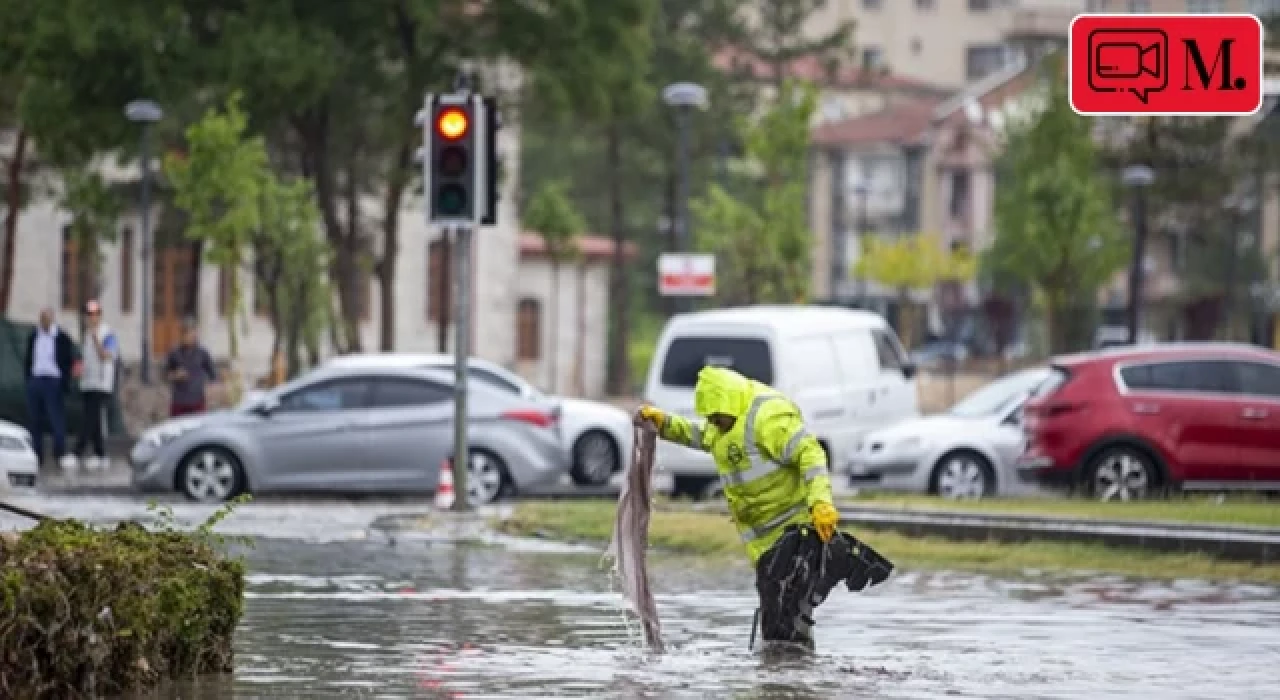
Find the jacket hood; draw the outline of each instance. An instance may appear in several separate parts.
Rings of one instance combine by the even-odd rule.
[[[700,370],[695,388],[695,412],[704,418],[717,413],[737,417],[746,412],[748,406],[750,390],[750,380],[733,370],[721,367],[708,366]]]

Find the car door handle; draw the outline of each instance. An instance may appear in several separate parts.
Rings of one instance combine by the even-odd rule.
[[[1269,416],[1269,412],[1267,410],[1258,408],[1244,408],[1242,411],[1241,416],[1246,419],[1256,420],[1263,419]]]
[[[843,416],[845,412],[844,409],[827,409],[815,413],[815,418],[831,418]]]
[[[1149,415],[1158,414],[1160,411],[1160,407],[1158,404],[1144,403],[1136,403],[1132,405],[1132,409],[1135,413]]]

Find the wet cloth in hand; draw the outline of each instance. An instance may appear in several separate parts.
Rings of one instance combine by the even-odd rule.
[[[839,583],[844,582],[850,591],[859,591],[886,581],[895,565],[868,546],[847,533],[837,531],[829,543],[824,544],[816,531],[810,527],[794,525],[788,527],[772,548],[765,552],[757,564],[757,589],[760,600],[760,637],[767,642],[788,642],[813,648],[813,612]]]
[[[634,613],[640,620],[646,643],[651,649],[661,652],[663,648],[660,626],[656,605],[648,582],[646,557],[652,493],[652,472],[656,447],[657,434],[651,425],[637,421],[634,432],[632,461],[620,493],[609,552],[614,560],[624,596]]]

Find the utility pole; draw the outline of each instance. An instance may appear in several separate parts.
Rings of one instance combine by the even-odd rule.
[[[1134,191],[1132,210],[1134,236],[1129,275],[1129,303],[1127,320],[1129,344],[1134,345],[1138,343],[1141,325],[1141,310],[1145,285],[1145,263],[1147,235],[1147,219],[1145,191],[1154,181],[1154,171],[1147,165],[1132,165],[1125,168],[1122,174],[1123,184]]]

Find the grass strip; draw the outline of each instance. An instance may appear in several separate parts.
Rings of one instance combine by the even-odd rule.
[[[841,506],[862,506],[908,510],[943,510],[987,514],[1038,515],[1106,520],[1166,521],[1212,525],[1232,525],[1280,528],[1280,502],[1253,495],[1224,497],[1193,495],[1177,496],[1168,500],[1132,502],[1101,502],[1075,498],[1003,498],[976,500],[950,500],[932,496],[883,493],[869,493],[839,500]]]
[[[1094,544],[1050,542],[1005,543],[994,541],[956,541],[933,537],[911,537],[895,533],[860,529],[854,533],[900,566],[911,568],[1005,572],[1035,570],[1062,572],[1087,571],[1157,579],[1190,578],[1280,584],[1280,565],[1263,565],[1223,560],[1201,554],[1175,554]],[[677,503],[658,503],[650,523],[649,544],[656,550],[705,558],[746,558],[736,532],[726,515],[694,511]],[[544,501],[518,503],[511,516],[500,523],[499,528],[507,534],[544,537],[579,542],[606,543],[611,535],[615,504],[605,501]]]

